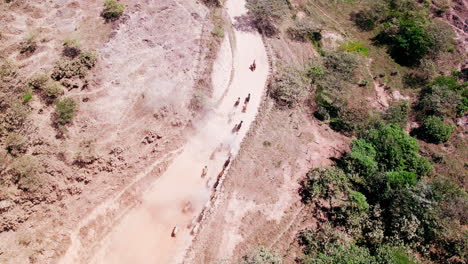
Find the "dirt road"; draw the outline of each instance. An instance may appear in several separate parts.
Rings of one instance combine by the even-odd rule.
[[[229,156],[233,159],[240,148],[240,144],[257,112],[267,79],[269,66],[266,52],[260,35],[256,33],[235,31],[235,45],[231,45],[231,49],[221,49],[221,52],[230,52],[233,57],[228,54],[219,54],[220,58],[232,59],[233,77],[228,87],[221,85],[214,86],[214,94],[223,96],[212,103],[212,109],[199,124],[195,124],[197,131],[166,171],[157,181],[153,182],[143,196],[141,205],[131,209],[103,240],[99,242],[96,250],[83,248],[71,250],[62,263],[75,263],[84,261],[94,263],[182,263],[186,250],[192,241],[191,228],[205,205],[209,203],[210,196],[217,178]],[[245,14],[245,1],[229,0],[226,7],[231,20],[234,24],[235,17]],[[213,76],[214,79],[223,80],[230,79],[231,70],[214,71],[214,75],[225,74],[230,76]],[[90,257],[72,256],[70,252],[86,252]],[[254,73],[248,68],[255,59],[257,67]],[[178,226],[177,237],[170,237],[174,226]],[[243,111],[245,99],[250,93],[250,97],[245,112]],[[206,176],[202,177],[202,171],[205,165],[208,169]],[[234,126],[241,124],[240,129],[235,131]],[[239,106],[233,105],[240,98]]]

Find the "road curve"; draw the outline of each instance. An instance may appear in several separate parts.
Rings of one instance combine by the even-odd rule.
[[[233,75],[227,91],[225,87],[214,87],[216,93],[224,95],[216,103],[206,117],[196,125],[197,131],[184,147],[182,152],[177,156],[164,174],[153,183],[143,195],[141,204],[129,210],[98,245],[97,249],[86,263],[110,263],[114,264],[125,263],[180,263],[193,239],[191,233],[193,225],[203,209],[209,202],[213,187],[229,156],[233,159],[239,151],[240,145],[258,111],[269,71],[269,65],[266,51],[261,36],[255,32],[245,32],[234,29],[235,44],[231,45],[232,51],[226,48],[231,54]],[[228,0],[226,6],[231,22],[235,24],[235,18],[246,13],[245,0]],[[65,257],[61,263],[80,263],[80,259]],[[255,71],[249,70],[249,66],[255,59],[257,67]],[[244,100],[250,93],[250,98],[244,113]],[[233,132],[233,127],[243,121],[238,132]],[[172,237],[171,233],[176,225],[178,228],[177,236]],[[227,74],[231,75],[231,71],[213,71],[217,74]],[[201,176],[204,165],[208,168],[206,176]],[[241,101],[237,107],[233,105],[239,97]],[[224,76],[212,76],[222,80]],[[76,252],[85,250],[82,248]]]

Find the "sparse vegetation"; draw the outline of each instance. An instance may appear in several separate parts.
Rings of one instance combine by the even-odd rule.
[[[105,0],[104,3],[104,8],[101,14],[101,16],[107,20],[108,21],[114,21],[118,19],[123,13],[125,9],[125,5],[115,0]]]
[[[63,98],[65,99],[58,100],[55,102],[56,110],[56,121],[59,125],[63,125],[71,122],[75,115],[78,108],[77,104],[73,99],[69,98]]]

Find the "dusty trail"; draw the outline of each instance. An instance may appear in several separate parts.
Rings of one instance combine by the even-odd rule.
[[[176,157],[165,173],[148,187],[148,191],[143,195],[141,204],[129,210],[107,236],[98,243],[97,249],[87,249],[75,242],[75,248],[69,251],[61,263],[180,263],[193,238],[190,226],[194,223],[204,207],[209,201],[217,176],[222,170],[225,161],[231,154],[231,160],[236,156],[241,143],[257,113],[268,75],[269,66],[266,52],[260,34],[250,32],[236,31],[234,33],[235,44],[220,51],[221,64],[226,65],[232,64],[232,74],[229,67],[221,71],[214,71],[213,80],[221,80],[215,86],[213,108],[204,119],[197,125],[197,132],[188,142],[181,153]],[[234,23],[236,17],[246,13],[244,0],[227,0],[226,7],[232,23]],[[245,112],[243,112],[244,100],[250,92],[250,99]],[[253,72],[248,69],[254,59],[258,68]],[[243,121],[242,126],[238,132],[232,133],[233,127]],[[173,226],[178,226],[179,230],[176,237],[171,237]],[[206,177],[201,177],[202,170],[205,165],[209,168]],[[240,105],[234,108],[234,102],[240,97]],[[80,252],[90,256],[80,257]],[[225,57],[228,61],[223,63]],[[231,80],[228,84],[226,80]]]

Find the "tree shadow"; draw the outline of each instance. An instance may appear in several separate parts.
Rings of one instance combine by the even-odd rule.
[[[255,22],[250,15],[243,15],[241,16],[235,17],[235,22],[233,25],[235,29],[244,32],[252,32],[259,31],[256,26]]]

